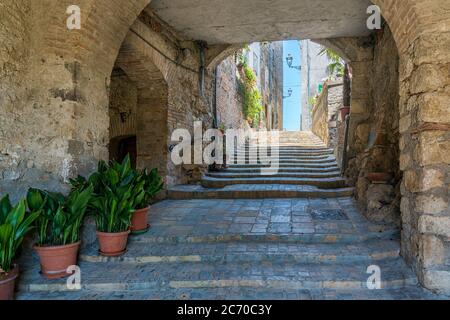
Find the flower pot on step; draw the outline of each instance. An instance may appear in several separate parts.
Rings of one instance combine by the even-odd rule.
[[[145,208],[137,210],[133,213],[133,214],[131,222],[131,233],[135,234],[142,233],[146,232],[149,228],[150,226],[148,223],[148,215],[150,208],[150,206]]]
[[[370,172],[372,173],[368,173],[368,178],[372,183],[377,184],[386,184],[390,182],[393,178],[393,176],[391,173],[383,172]]]
[[[19,270],[18,265],[14,265],[14,267],[7,273],[1,274],[0,272],[0,301],[3,300],[12,300],[14,299],[14,295],[15,281],[19,274]]]
[[[131,231],[129,230],[125,232],[113,233],[108,233],[97,231],[97,235],[100,247],[99,253],[104,256],[119,256],[125,253],[126,251],[128,237]]]
[[[40,258],[41,272],[44,277],[48,279],[56,279],[65,277],[71,275],[67,271],[68,267],[77,264],[77,258],[81,241],[76,243],[59,246],[39,246],[35,245],[34,248]]]

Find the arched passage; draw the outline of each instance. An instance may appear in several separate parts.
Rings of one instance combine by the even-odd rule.
[[[122,70],[128,79],[124,79],[123,75],[114,76],[114,71],[111,81],[111,97],[123,90],[126,95],[122,101],[130,106],[117,111],[110,112],[111,117],[110,140],[120,137],[136,136],[136,164],[138,168],[157,168],[162,176],[167,175],[168,154],[167,145],[169,133],[168,128],[168,87],[163,75],[152,60],[150,55],[146,55],[141,49],[135,35],[130,33],[123,43],[115,64],[116,69]],[[114,99],[110,105],[115,103]]]

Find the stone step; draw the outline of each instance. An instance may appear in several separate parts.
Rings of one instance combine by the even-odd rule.
[[[234,168],[230,167],[220,171],[210,171],[213,173],[241,173],[245,174],[252,173],[264,173],[268,174],[273,173],[309,173],[313,174],[330,173],[339,172],[339,168],[336,166],[329,166],[331,167],[317,168],[293,167],[281,167],[277,169],[264,168],[260,167],[238,168]]]
[[[327,169],[331,167],[336,168],[337,168],[337,164],[335,163],[320,163],[298,162],[294,163],[290,162],[288,163],[286,162],[285,162],[277,164],[273,164],[274,166],[277,165],[281,168],[291,167],[294,168],[294,167],[301,168],[308,168]],[[269,168],[272,166],[269,164],[252,164],[249,163],[245,164],[230,164],[229,163],[228,168]]]
[[[241,148],[237,148],[235,153],[241,153],[258,152],[262,150],[266,150],[266,152],[270,153],[273,148],[277,148],[279,153],[291,153],[296,154],[316,156],[321,155],[330,155],[334,153],[334,149],[308,149],[288,148],[271,146],[269,147],[263,147]]]
[[[306,178],[284,177],[279,178],[270,176],[261,176],[250,178],[217,178],[208,176],[204,176],[201,181],[202,186],[206,188],[222,188],[229,185],[252,184],[276,184],[299,185],[304,185],[315,186],[321,189],[333,189],[342,188],[346,187],[346,183],[345,179],[339,177],[337,178]]]
[[[137,243],[152,244],[152,246],[156,244],[189,244],[226,243],[255,244],[259,243],[274,244],[293,244],[297,245],[304,244],[311,244],[315,245],[322,244],[330,245],[341,244],[347,244],[351,245],[373,241],[398,241],[400,236],[398,230],[392,229],[380,229],[370,230],[359,233],[287,233],[283,234],[277,233],[243,233],[245,232],[235,233],[229,232],[225,234],[212,232],[195,235],[179,234],[173,235],[154,235],[150,232],[142,235],[135,235],[130,237],[130,243]]]
[[[327,155],[316,155],[312,156],[306,155],[296,155],[289,153],[287,153],[283,154],[281,153],[277,155],[273,155],[276,156],[281,159],[288,159],[290,158],[302,160],[323,160],[330,159],[337,160],[333,157],[335,156]],[[237,158],[250,158],[250,157],[258,159],[261,158],[258,154],[251,155],[247,154],[235,154],[234,157]],[[265,156],[271,158],[271,153]]]
[[[62,293],[58,291],[53,292],[45,291],[21,292],[15,296],[17,300],[128,300],[238,300],[293,300],[297,301],[302,300],[413,300],[448,300],[448,297],[440,296],[415,285],[392,289],[368,290],[367,288],[359,289],[331,289],[327,290],[319,289],[288,289],[260,288],[256,289],[249,287],[200,288],[192,288],[188,290],[182,288],[178,289],[172,288],[160,288],[130,291],[124,290],[107,291],[83,290]]]
[[[253,158],[249,157],[235,158],[233,162],[228,161],[229,164],[250,164],[251,160],[257,163],[257,164],[262,163],[260,164],[268,163],[269,161],[273,162],[275,161],[279,163],[287,163],[310,164],[336,164],[336,159],[329,157],[321,159],[308,159],[293,157],[283,156],[285,157],[275,157],[274,161],[268,156],[263,162],[262,159],[258,157]]]
[[[96,245],[83,250],[78,258],[82,261],[96,263],[119,262],[138,264],[149,264],[195,262],[216,263],[253,262],[290,263],[327,264],[331,263],[348,264],[393,259],[399,259],[399,241],[380,240],[353,244],[316,244],[248,242],[208,243],[188,243],[184,244],[158,243],[150,245],[144,242],[136,242],[131,239],[129,243],[129,251],[121,257],[105,257],[98,254],[98,249]]]
[[[234,287],[247,288],[296,289],[362,289],[367,288],[367,281],[370,275],[366,272],[369,265],[378,265],[382,272],[381,285],[384,289],[416,285],[417,281],[416,277],[401,259],[389,259],[342,265],[338,263],[329,264],[285,263],[280,264],[252,262],[244,263],[213,263],[195,262],[181,263],[141,264],[118,262],[111,262],[101,265],[97,263],[80,261],[79,265],[81,272],[81,286],[82,290],[90,291],[145,290],[149,289],[212,288]],[[39,272],[40,267],[36,260],[32,267],[23,270],[18,285],[19,292],[54,291],[68,291],[66,279],[47,280],[42,277]]]
[[[179,200],[188,199],[253,199],[276,198],[332,198],[353,196],[355,188],[320,189],[314,186],[302,185],[268,184],[241,184],[239,185],[229,185],[219,189],[205,188],[199,185],[181,185],[170,187],[167,191],[167,195],[168,199],[175,199]]]
[[[289,147],[269,146],[265,147],[269,151],[274,148],[278,148],[279,152],[291,152],[303,154],[308,155],[320,155],[333,154],[334,150],[333,149],[325,148],[312,148],[292,147],[294,146]],[[249,151],[253,152],[257,152],[264,147],[258,147],[254,146],[256,147],[242,148],[236,148],[237,152],[242,152],[248,153]]]
[[[282,179],[284,178],[288,179],[293,178],[306,178],[310,179],[317,178],[333,178],[340,177],[340,171],[323,172],[315,173],[293,172],[279,172],[273,171],[273,174],[269,174],[267,171],[262,175],[261,171],[255,172],[230,172],[227,170],[220,172],[210,172],[206,173],[207,176],[215,178],[223,178],[232,179],[236,178],[240,179],[260,177],[264,176],[266,177],[270,177]]]

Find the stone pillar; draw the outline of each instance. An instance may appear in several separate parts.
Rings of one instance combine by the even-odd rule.
[[[372,68],[372,60],[366,60],[360,61],[351,62],[352,74],[353,74],[352,83],[352,88],[351,107],[349,137],[348,146],[349,144],[348,155],[349,159],[353,158],[364,150],[367,146],[370,128],[369,124],[364,123],[369,119],[372,108],[372,101],[370,93],[370,75]]]
[[[400,130],[401,134],[400,147],[401,152],[400,165],[405,174],[402,189],[402,203],[401,207],[403,224],[402,237],[402,255],[415,269],[422,284],[427,288],[437,291],[450,292],[450,267],[449,263],[450,241],[450,211],[449,207],[450,149],[450,55],[448,49],[450,45],[450,33],[439,33],[418,38],[400,58]]]

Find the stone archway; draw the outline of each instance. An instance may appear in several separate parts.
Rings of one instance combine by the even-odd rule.
[[[136,35],[130,32],[124,41],[118,55],[115,66],[125,74],[125,82],[122,75],[116,77],[112,74],[112,89],[111,94],[112,98],[123,89],[124,93],[120,102],[129,106],[118,112],[110,112],[111,118],[110,139],[122,136],[136,136],[136,167],[149,169],[158,168],[160,174],[165,177],[168,172],[168,153],[167,144],[169,140],[168,121],[168,85],[162,73],[155,63],[160,63],[159,67],[164,68],[168,67],[159,60],[153,61],[152,55],[145,51]]]

